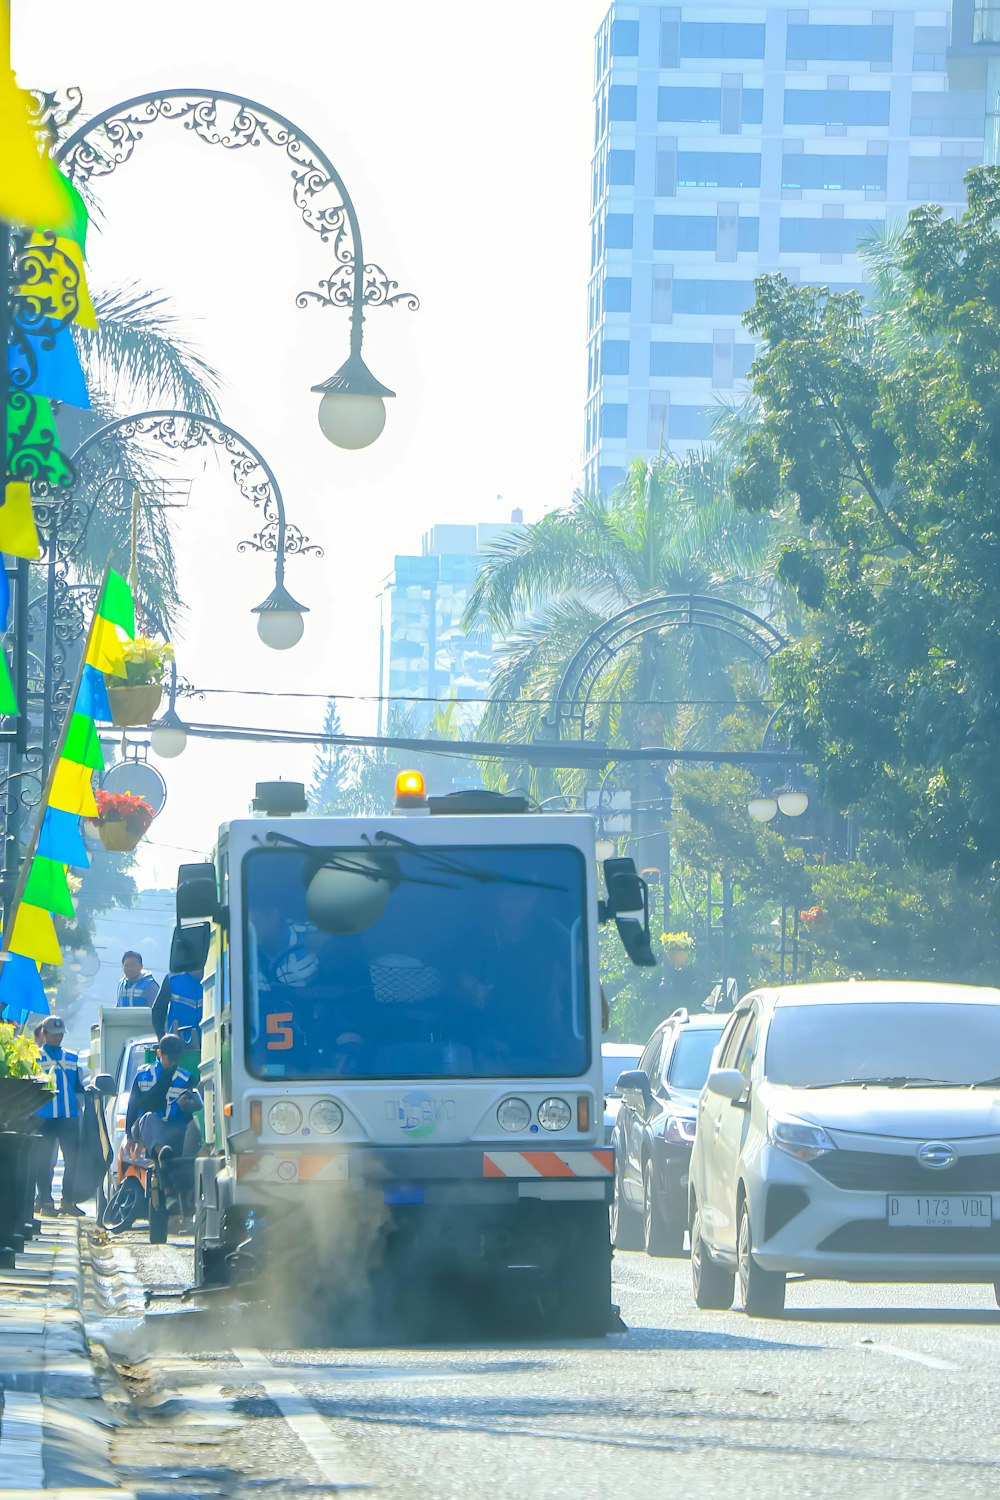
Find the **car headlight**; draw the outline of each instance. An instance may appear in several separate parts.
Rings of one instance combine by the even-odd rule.
[[[267,1118],[268,1127],[276,1134],[287,1135],[295,1133],[302,1127],[302,1115],[299,1107],[289,1100],[281,1100],[271,1105],[268,1111]]]
[[[666,1140],[677,1144],[690,1145],[694,1142],[696,1130],[696,1123],[693,1118],[671,1115],[666,1120],[663,1133]]]
[[[809,1162],[836,1149],[835,1144],[823,1127],[793,1118],[768,1115],[767,1137],[770,1144],[801,1161]]]
[[[343,1123],[343,1110],[337,1102],[332,1100],[321,1100],[314,1104],[310,1110],[309,1119],[311,1127],[320,1133],[331,1134],[337,1131]]]
[[[519,1132],[527,1129],[531,1121],[531,1111],[526,1102],[516,1097],[509,1097],[501,1102],[497,1109],[497,1119],[500,1127],[509,1132]]]
[[[544,1100],[538,1109],[537,1114],[538,1123],[546,1130],[554,1132],[566,1129],[572,1120],[572,1110],[567,1102],[559,1098],[552,1097]]]

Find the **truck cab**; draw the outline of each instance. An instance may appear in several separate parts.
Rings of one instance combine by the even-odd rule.
[[[407,1280],[414,1272],[530,1286],[527,1298],[545,1325],[576,1333],[604,1332],[612,1323],[607,1205],[612,1190],[612,1158],[604,1143],[598,916],[613,916],[640,962],[650,962],[644,888],[629,861],[612,861],[607,900],[599,902],[593,820],[582,814],[529,814],[523,801],[479,792],[428,800],[415,773],[398,794],[396,817],[253,818],[222,825],[214,866],[183,867],[178,888],[178,945],[210,947],[204,985],[201,1079],[206,1104],[205,1151],[196,1166],[196,1281],[223,1282],[243,1257],[267,1270],[294,1260],[315,1271],[346,1253]]]

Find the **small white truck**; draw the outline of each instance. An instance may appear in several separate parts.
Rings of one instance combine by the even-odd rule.
[[[540,1329],[579,1336],[613,1328],[608,1211],[614,1169],[604,1140],[598,921],[613,917],[634,962],[651,964],[646,889],[630,859],[606,862],[607,899],[599,900],[594,821],[588,815],[533,813],[525,799],[479,791],[427,799],[418,772],[399,777],[394,816],[358,818],[266,816],[221,826],[213,864],[180,867],[173,966],[199,967],[206,954],[201,1068],[206,1144],[196,1166],[196,1283],[219,1284],[253,1264],[264,1277],[282,1276],[303,1299],[343,1281],[343,1265],[352,1265],[351,1298],[368,1272],[381,1278],[379,1297],[425,1272],[490,1304],[510,1295]]]

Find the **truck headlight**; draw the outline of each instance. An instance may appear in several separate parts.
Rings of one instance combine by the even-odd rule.
[[[560,1098],[553,1097],[544,1100],[538,1109],[537,1114],[538,1123],[546,1130],[553,1132],[566,1129],[572,1120],[572,1112],[568,1103]]]
[[[309,1114],[310,1125],[318,1132],[326,1134],[331,1134],[337,1131],[343,1123],[343,1110],[337,1102],[332,1100],[321,1100],[313,1105]]]
[[[276,1134],[283,1135],[290,1135],[299,1131],[302,1124],[302,1115],[299,1107],[289,1100],[281,1100],[271,1105],[268,1111],[267,1118],[268,1127]]]
[[[770,1144],[801,1161],[809,1162],[838,1148],[823,1127],[790,1117],[784,1117],[768,1114],[767,1137]]]
[[[510,1097],[503,1100],[497,1108],[497,1120],[503,1130],[510,1132],[520,1132],[527,1129],[531,1121],[531,1110],[525,1101],[516,1097]]]

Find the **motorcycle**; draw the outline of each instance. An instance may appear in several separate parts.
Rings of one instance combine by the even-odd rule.
[[[163,1244],[167,1242],[170,1216],[178,1211],[177,1199],[168,1195],[155,1161],[140,1144],[126,1138],[120,1147],[118,1161],[118,1186],[110,1198],[101,1216],[101,1225],[112,1234],[121,1234],[143,1220],[148,1223],[149,1244]]]

